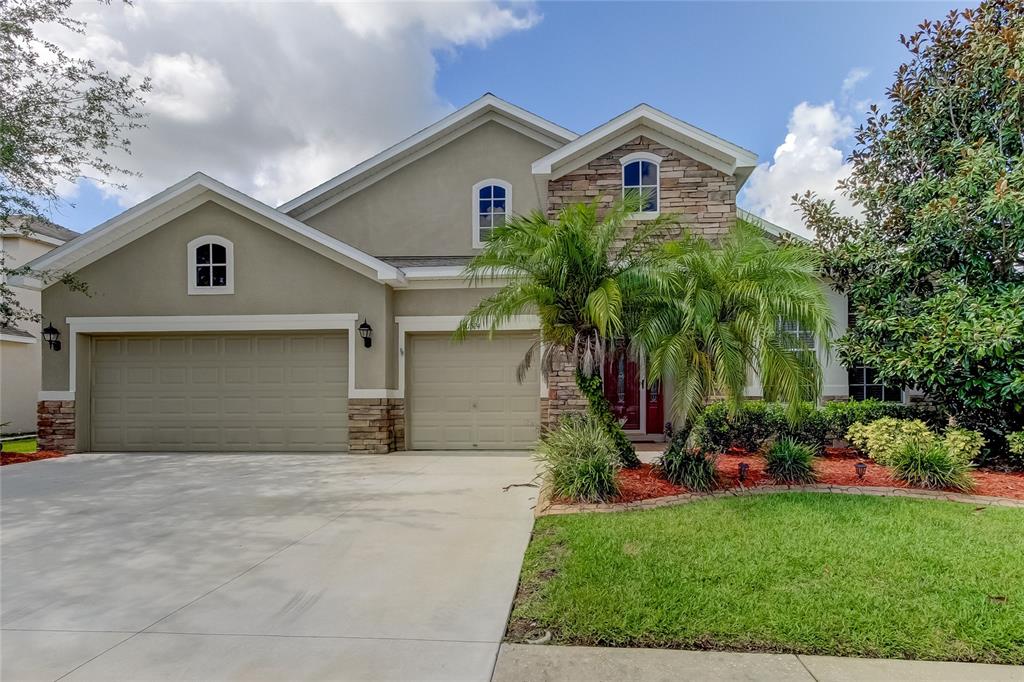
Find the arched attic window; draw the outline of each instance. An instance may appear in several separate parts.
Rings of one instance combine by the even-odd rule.
[[[232,242],[222,237],[214,235],[207,235],[190,241],[187,246],[188,260],[188,295],[219,294],[234,294],[234,263]]]
[[[477,182],[472,188],[473,222],[472,244],[474,248],[482,248],[489,237],[494,228],[503,226],[511,203],[511,184],[503,180],[492,178]]]

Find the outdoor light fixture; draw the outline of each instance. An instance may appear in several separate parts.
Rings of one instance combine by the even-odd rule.
[[[60,331],[55,328],[51,323],[49,323],[42,331],[42,336],[52,350],[57,351],[61,351],[61,342],[59,341]]]
[[[743,462],[739,464],[738,477],[739,482],[742,483],[746,480],[748,474],[749,468],[749,463]]]
[[[360,336],[363,340],[365,348],[370,348],[372,344],[372,328],[364,318],[364,321],[359,325],[358,330]]]
[[[858,479],[863,479],[866,472],[867,466],[866,462],[858,462],[855,464],[855,468]]]

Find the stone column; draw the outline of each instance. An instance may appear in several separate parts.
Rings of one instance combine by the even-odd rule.
[[[65,453],[74,452],[76,447],[75,414],[75,400],[48,400],[37,402],[37,442],[39,450],[57,451]]]
[[[405,449],[405,411],[403,399],[359,399],[348,400],[348,426],[349,452],[359,454],[382,454]]]

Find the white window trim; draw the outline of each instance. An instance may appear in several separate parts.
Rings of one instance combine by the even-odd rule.
[[[641,211],[633,214],[632,219],[652,219],[658,217],[660,213],[661,187],[660,189],[660,167],[663,160],[661,156],[648,152],[634,152],[624,156],[620,159],[621,169],[620,179],[621,185],[621,194],[624,199],[626,190],[625,179],[625,170],[626,166],[635,161],[646,161],[654,164],[657,169],[657,198],[656,209],[653,211]],[[639,186],[643,188],[644,184]]]
[[[205,235],[189,242],[187,246],[188,275],[188,295],[229,295],[234,294],[234,266],[233,243],[225,238],[215,235]],[[227,285],[222,287],[209,286],[205,287],[198,286],[196,280],[196,249],[205,244],[216,244],[224,247],[226,252]]]
[[[494,185],[502,187],[506,193],[505,199],[506,205],[506,219],[510,212],[512,196],[512,187],[510,183],[504,180],[496,178],[490,178],[481,181],[473,185],[472,192],[472,201],[471,205],[472,215],[472,244],[473,248],[483,248],[484,244],[480,237],[479,191],[484,187]]]
[[[794,322],[798,328],[794,335],[797,336],[802,333],[811,333],[811,346],[806,350],[809,350],[818,356],[818,336],[810,331],[802,328],[798,322]],[[782,328],[785,321],[779,318],[777,322],[777,327],[780,333],[785,332]],[[788,347],[784,349],[788,352],[797,352],[802,349]]]

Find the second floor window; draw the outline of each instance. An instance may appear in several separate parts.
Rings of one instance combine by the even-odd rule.
[[[205,236],[191,241],[188,245],[188,294],[230,294],[234,292],[233,269],[233,244],[229,240],[216,236]]]
[[[628,155],[622,158],[623,189],[623,197],[636,196],[642,201],[641,213],[654,213],[659,211],[659,184],[660,158],[654,155],[642,152]]]
[[[474,185],[473,192],[474,213],[473,226],[473,248],[481,248],[490,237],[493,230],[504,225],[510,204],[511,198],[511,185],[503,180],[493,179],[488,179]]]

